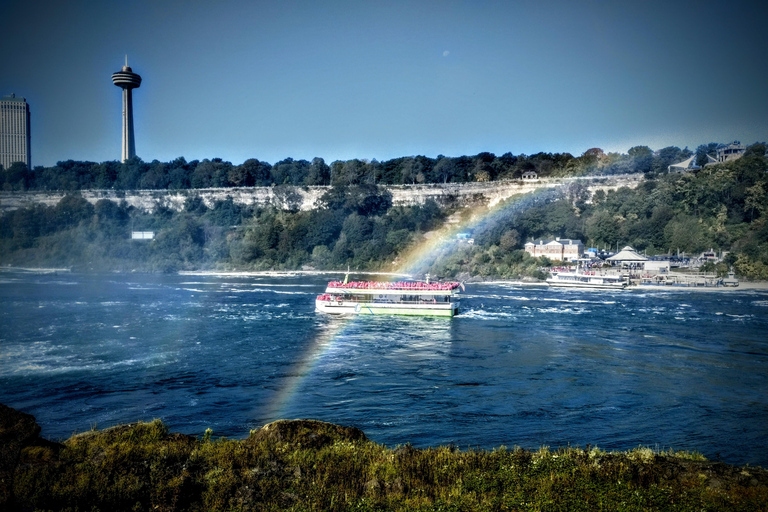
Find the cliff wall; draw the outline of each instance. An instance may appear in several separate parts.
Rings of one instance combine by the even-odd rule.
[[[643,180],[643,174],[569,178],[548,178],[531,181],[518,180],[454,184],[402,185],[386,187],[392,195],[394,205],[411,205],[422,204],[431,198],[443,206],[485,203],[492,206],[514,195],[525,194],[545,188],[585,186],[592,195],[598,190],[608,191],[622,187],[634,188]],[[179,190],[85,190],[78,192],[92,204],[104,198],[116,202],[124,201],[129,205],[151,213],[159,207],[166,207],[177,211],[182,209],[187,198],[199,195],[209,208],[217,201],[225,200],[230,196],[235,203],[246,205],[273,206],[283,209],[310,210],[318,206],[321,196],[330,188],[326,186],[300,187],[285,186],[268,187],[226,188]],[[54,206],[68,193],[64,192],[15,192],[1,191],[0,196],[0,213],[36,204]]]

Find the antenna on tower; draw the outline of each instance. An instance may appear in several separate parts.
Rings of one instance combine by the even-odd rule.
[[[125,58],[125,64],[126,68],[128,66],[127,55],[126,53]]]

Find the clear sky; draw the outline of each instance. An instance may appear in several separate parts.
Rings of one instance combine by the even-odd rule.
[[[32,164],[50,166],[64,159],[99,161],[120,160],[121,95],[110,79],[128,56],[129,64],[144,80],[134,94],[136,152],[145,161],[220,157],[237,165],[251,157],[272,163],[284,159],[385,159],[413,155],[472,155],[482,151],[505,153],[569,152],[577,156],[592,147],[624,153],[634,145],[694,147],[705,143],[738,140],[747,144],[768,140],[768,2],[736,0],[720,1],[454,1],[450,0],[306,1],[224,1],[4,0],[0,5],[0,93],[26,97],[32,112]]]

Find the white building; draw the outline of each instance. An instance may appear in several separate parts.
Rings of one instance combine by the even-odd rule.
[[[624,266],[634,266],[640,268],[644,267],[644,263],[649,259],[639,254],[630,246],[625,246],[621,251],[613,256],[609,257],[606,261]]]
[[[705,165],[713,165],[733,161],[742,157],[746,150],[746,146],[737,141],[735,141],[729,144],[722,144],[717,147],[716,152],[716,156],[707,155],[708,159],[708,163]]]

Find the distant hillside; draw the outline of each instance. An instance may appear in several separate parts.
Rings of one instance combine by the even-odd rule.
[[[97,200],[93,205],[78,194],[66,196],[53,206],[35,204],[2,214],[0,221],[0,260],[2,264],[72,267],[83,270],[166,271],[201,269],[324,269],[397,270],[405,255],[430,239],[453,236],[458,229],[469,229],[476,244],[443,244],[417,270],[444,277],[463,275],[504,278],[541,277],[539,267],[545,262],[531,258],[521,249],[527,240],[558,237],[582,240],[589,247],[631,246],[650,255],[683,252],[694,255],[708,249],[730,252],[722,266],[710,269],[724,274],[731,265],[742,278],[768,279],[768,165],[763,144],[756,144],[737,160],[686,173],[649,172],[631,188],[589,187],[581,180],[530,194],[524,193],[541,185],[510,185],[493,181],[480,202],[472,199],[480,182],[459,187],[473,192],[463,195],[452,192],[442,198],[433,195],[455,187],[410,187],[407,191],[357,183],[318,189],[312,211],[288,206],[300,189],[274,186],[270,193],[282,203],[245,204],[220,191],[205,199],[204,194],[159,192],[157,197],[178,197],[173,208],[153,200],[156,207],[150,212],[118,198]],[[131,241],[130,231],[154,231],[154,240]]]

